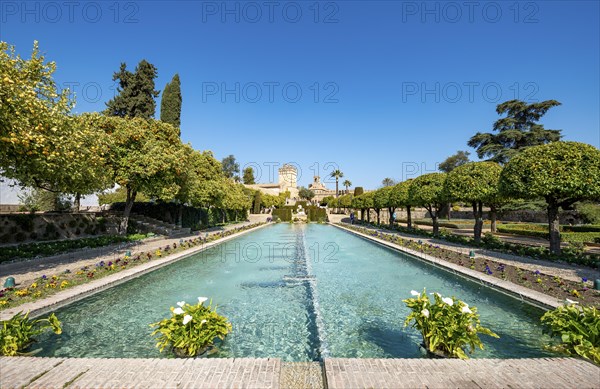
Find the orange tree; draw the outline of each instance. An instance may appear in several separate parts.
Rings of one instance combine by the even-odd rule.
[[[422,175],[412,180],[409,189],[409,197],[414,204],[425,207],[432,218],[433,228],[433,234],[437,236],[439,232],[439,213],[447,201],[445,197],[444,189],[444,185],[447,174],[445,173],[430,173],[428,174]]]
[[[559,209],[571,207],[575,202],[583,200],[600,200],[600,150],[591,145],[575,142],[554,142],[549,144],[527,148],[512,158],[504,168],[500,177],[500,191],[507,196],[528,199],[544,198],[547,204],[548,223],[550,243],[550,251],[554,254],[560,254]]]
[[[108,150],[102,133],[89,126],[80,117],[69,115],[75,101],[70,99],[68,90],[59,91],[53,79],[56,66],[54,62],[47,62],[39,52],[38,43],[34,42],[33,51],[29,60],[16,55],[14,46],[10,46],[5,42],[0,42],[0,171],[4,176],[17,180],[21,185],[35,187],[60,193],[77,194],[88,194],[106,188],[108,184],[104,164]]]
[[[448,199],[454,201],[464,201],[472,203],[475,221],[474,232],[474,240],[480,243],[483,225],[483,205],[491,206],[491,213],[495,213],[497,205],[500,200],[498,185],[499,180],[502,169],[499,164],[492,162],[472,162],[457,167],[448,174],[445,183],[445,190]]]

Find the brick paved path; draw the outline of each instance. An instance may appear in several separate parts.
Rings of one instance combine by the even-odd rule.
[[[20,357],[1,357],[0,362],[0,387],[5,388],[158,388],[303,388],[314,379],[297,375],[294,380],[285,372],[279,359],[83,359]],[[600,388],[600,368],[585,361],[571,358],[546,358],[542,359],[473,359],[465,361],[453,359],[326,359],[324,365],[327,387],[331,389],[340,388],[572,388]],[[307,368],[308,363],[299,363],[300,370],[304,369],[308,374],[314,376]],[[285,363],[289,368],[292,363]]]

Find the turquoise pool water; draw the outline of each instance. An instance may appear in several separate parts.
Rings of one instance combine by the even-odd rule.
[[[422,338],[414,329],[402,327],[408,311],[401,300],[410,297],[410,290],[427,290],[458,298],[478,307],[483,324],[500,335],[500,339],[482,336],[486,349],[475,353],[476,358],[490,357],[503,358],[547,356],[541,345],[549,339],[542,335],[539,319],[543,311],[493,290],[438,269],[407,256],[327,225],[301,225],[279,224],[261,229],[65,307],[55,312],[64,325],[61,337],[44,337],[39,340],[43,356],[94,357],[167,357],[158,352],[149,325],[170,314],[169,308],[182,299],[193,304],[200,295],[212,298],[220,313],[228,317],[234,328],[221,347],[218,357],[277,357],[287,361],[317,360],[324,357],[400,358],[423,357],[417,345]]]

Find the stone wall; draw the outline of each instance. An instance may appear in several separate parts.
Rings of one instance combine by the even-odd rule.
[[[0,215],[0,245],[64,239],[69,239],[87,237],[106,234],[115,234],[117,231],[118,221],[115,216],[107,216],[97,213],[38,213],[34,214],[26,213],[14,213],[12,214]]]

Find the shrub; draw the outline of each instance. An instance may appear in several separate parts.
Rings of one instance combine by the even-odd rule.
[[[69,221],[68,224],[70,228],[74,228],[78,225],[77,224],[76,220],[73,219]]]
[[[26,238],[26,237],[25,233],[21,232],[17,232],[19,233],[15,234],[14,238],[16,242],[23,242]]]
[[[573,304],[566,304],[546,313],[542,316],[541,321],[545,327],[545,332],[551,335],[560,337],[560,343],[548,346],[551,350],[569,355],[577,355],[590,360],[597,364],[600,364],[600,311],[594,307],[579,307]]]
[[[588,202],[585,202],[577,204],[576,208],[583,221],[590,224],[600,224],[600,204],[596,204]]]
[[[424,345],[431,353],[435,353],[454,358],[469,359],[464,349],[469,345],[469,352],[473,353],[476,346],[483,350],[483,344],[479,338],[478,333],[484,334],[498,338],[499,336],[488,329],[481,326],[479,316],[475,307],[470,307],[465,303],[452,297],[443,298],[439,293],[434,293],[434,303],[431,302],[424,288],[422,293],[410,291],[414,297],[402,301],[412,310],[404,322],[405,327],[414,321],[413,326],[420,331],[423,337]]]
[[[22,353],[31,343],[35,341],[34,336],[39,335],[47,329],[51,329],[56,334],[62,334],[61,324],[53,313],[45,319],[29,319],[27,314],[18,313],[9,320],[0,322],[0,354],[6,356],[13,356]]]
[[[159,335],[157,346],[162,353],[166,347],[170,349],[178,356],[194,357],[205,352],[207,348],[213,346],[215,339],[223,340],[230,331],[232,327],[226,318],[216,313],[216,307],[213,309],[210,304],[207,307],[202,304],[208,299],[204,297],[198,297],[199,302],[195,305],[186,304],[182,301],[177,303],[178,308],[171,307],[172,316],[150,325],[157,328],[152,332],[152,336]]]
[[[279,221],[288,222],[292,220],[292,213],[291,209],[283,208],[279,209],[276,209],[272,211],[273,218],[277,217]]]

